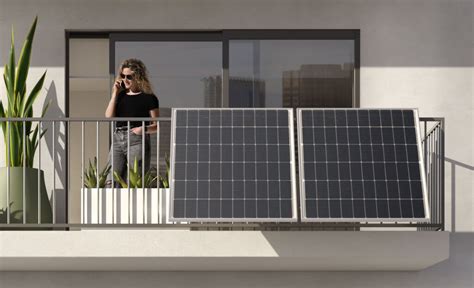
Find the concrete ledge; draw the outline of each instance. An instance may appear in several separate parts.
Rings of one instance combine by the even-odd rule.
[[[378,231],[374,232],[324,231],[267,232],[257,231],[198,231],[176,230],[84,230],[80,231],[0,231],[0,271],[7,271],[200,271],[328,271],[369,270],[373,271],[404,270],[421,270],[449,258],[449,232]]]

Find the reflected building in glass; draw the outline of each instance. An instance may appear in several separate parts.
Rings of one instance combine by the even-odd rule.
[[[282,71],[283,100],[282,107],[352,107],[347,105],[352,103],[353,89],[354,66],[351,62],[340,65],[328,64],[330,65],[315,64],[301,65],[299,70]]]
[[[231,77],[229,80],[229,107],[265,107],[265,81],[256,79],[240,77]],[[208,76],[210,77],[203,78],[204,88],[205,107],[222,107],[222,76]]]

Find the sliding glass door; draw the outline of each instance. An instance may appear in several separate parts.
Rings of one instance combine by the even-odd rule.
[[[359,30],[225,30],[213,32],[186,32],[172,31],[162,32],[110,33],[110,77],[112,82],[122,61],[129,58],[137,58],[142,60],[148,68],[152,86],[160,102],[160,115],[165,117],[170,116],[171,107],[358,107],[358,99]],[[169,151],[170,123],[163,123],[160,132],[160,151]],[[160,170],[165,168],[165,162],[160,159]],[[156,162],[156,155],[152,155],[152,161]]]
[[[163,109],[174,107],[358,107],[359,30],[226,30],[214,32],[177,32],[111,33],[110,38],[110,73],[113,78],[121,62],[128,58],[139,58],[147,65],[155,92],[160,100],[160,105]]]

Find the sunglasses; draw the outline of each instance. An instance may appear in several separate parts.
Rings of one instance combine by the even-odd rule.
[[[133,75],[131,74],[126,75],[122,73],[121,72],[120,76],[122,79],[126,79],[125,78],[129,80],[133,80]]]

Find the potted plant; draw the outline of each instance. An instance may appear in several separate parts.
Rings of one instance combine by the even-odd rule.
[[[0,118],[16,119],[20,121],[12,122],[0,121],[4,139],[6,167],[0,167],[0,208],[6,215],[8,206],[10,213],[10,223],[39,223],[52,223],[52,211],[45,185],[43,171],[33,168],[34,157],[39,142],[46,131],[39,132],[39,124],[34,125],[29,121],[21,122],[22,118],[33,117],[33,105],[43,86],[46,75],[46,70],[28,94],[26,87],[33,41],[37,22],[36,17],[24,42],[17,65],[15,61],[14,33],[12,28],[11,44],[9,60],[5,67],[3,76],[6,88],[6,101],[4,105],[0,100]],[[42,111],[41,117],[43,117],[47,109],[48,105]],[[2,222],[6,222],[6,217],[2,217]],[[6,202],[8,192],[9,203]],[[38,206],[40,206],[40,213],[38,213]],[[25,193],[25,199],[22,198]]]
[[[92,163],[89,159],[89,165],[84,169],[83,176],[83,187],[81,193],[81,215],[82,223],[86,224],[101,223],[99,220],[100,211],[98,206],[100,201],[99,197],[102,195],[107,195],[105,190],[107,177],[109,175],[111,168],[110,164],[108,162],[101,172],[98,172],[97,161],[97,157],[95,157]]]
[[[115,181],[120,185],[120,188],[106,188],[105,185],[107,177],[110,172],[110,166],[109,164],[97,175],[98,168],[96,158],[92,164],[89,160],[89,166],[84,172],[84,187],[81,194],[81,215],[83,223],[88,224],[160,224],[167,223],[169,216],[169,198],[162,194],[165,190],[156,188],[158,178],[155,174],[153,169],[146,171],[142,178],[141,171],[138,165],[138,161],[135,159],[132,167],[129,167],[129,179],[128,183],[115,171],[113,172]]]

